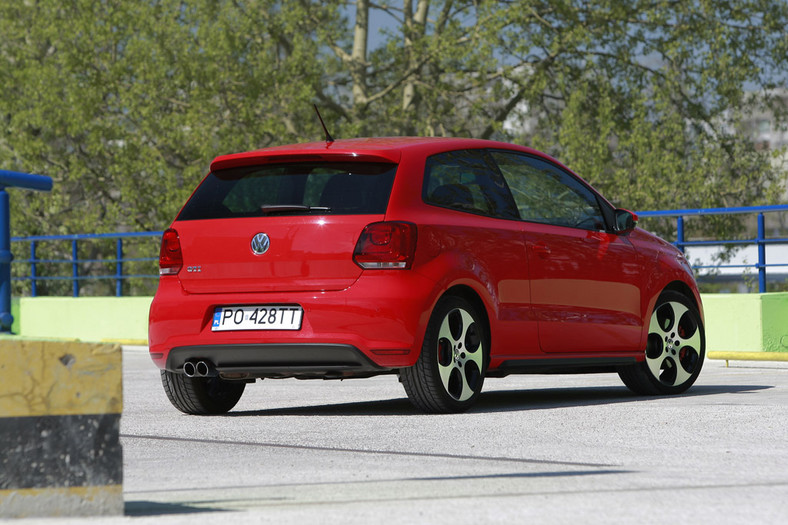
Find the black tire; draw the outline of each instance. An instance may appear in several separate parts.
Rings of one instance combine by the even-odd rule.
[[[698,309],[685,295],[674,291],[664,291],[658,299],[650,319],[645,361],[619,368],[618,373],[625,385],[635,393],[642,395],[670,395],[682,393],[692,386],[700,373],[705,356],[705,331]]]
[[[209,415],[224,414],[233,408],[241,398],[245,388],[245,382],[228,381],[215,377],[187,377],[187,375],[161,370],[161,378],[165,393],[174,407],[187,414],[194,415]]]
[[[489,353],[489,339],[485,322],[471,303],[461,297],[445,296],[437,304],[430,318],[419,358],[414,366],[400,370],[400,379],[411,402],[422,411],[429,413],[456,413],[466,411],[474,404],[482,389]]]

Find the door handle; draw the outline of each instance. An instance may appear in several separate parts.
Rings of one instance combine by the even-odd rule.
[[[542,258],[547,258],[551,253],[550,247],[545,244],[540,242],[541,243],[535,243],[532,248],[536,255]]]

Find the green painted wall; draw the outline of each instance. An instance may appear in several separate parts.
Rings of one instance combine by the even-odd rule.
[[[742,351],[749,352],[788,352],[788,293],[771,293],[767,294],[706,294],[702,296],[705,311],[707,350],[714,352]]]
[[[703,294],[702,299],[705,316],[705,330],[707,346],[707,351],[761,351],[762,330],[761,311],[761,301],[759,296],[754,294]]]
[[[129,342],[147,344],[148,313],[152,297],[87,297],[79,298],[57,297],[21,297],[20,302],[20,335],[28,337],[67,339],[76,339],[95,342],[110,341]]]
[[[11,303],[11,313],[14,319],[12,326],[11,332],[14,334],[19,334],[20,328],[20,298],[12,298]]]
[[[12,303],[12,312],[15,318],[14,332],[23,336],[63,339],[79,339],[85,341],[114,341],[147,344],[147,316],[152,297],[87,297],[81,298],[47,297],[28,298],[14,299]],[[773,293],[769,294],[707,294],[702,297],[705,309],[707,350],[713,352],[788,352],[788,293]]]
[[[762,302],[763,350],[766,352],[788,352],[788,294],[784,293],[772,293],[761,295]]]

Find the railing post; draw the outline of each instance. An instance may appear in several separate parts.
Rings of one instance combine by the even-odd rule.
[[[122,297],[122,286],[123,264],[122,260],[123,258],[123,245],[122,238],[118,238],[116,242],[116,297]]]
[[[78,247],[77,240],[73,238],[72,243],[72,294],[74,298],[79,297],[79,287],[78,278],[79,274],[78,251]]]
[[[11,313],[11,263],[13,256],[10,250],[10,213],[9,196],[4,186],[0,186],[0,331],[9,332],[13,323],[13,317]]]
[[[0,333],[10,333],[13,322],[13,317],[10,311],[11,297],[11,275],[10,266],[13,258],[10,248],[10,214],[9,197],[5,187],[16,187],[33,190],[44,191],[50,191],[52,187],[52,181],[50,177],[0,170]]]
[[[37,263],[36,252],[36,241],[31,241],[30,245],[31,273],[31,297],[37,297],[37,268],[36,261]]]
[[[684,254],[684,244],[685,240],[684,225],[684,216],[677,216],[677,238],[676,245],[679,250]]]
[[[765,228],[764,212],[760,212],[757,217],[757,235],[758,257],[759,289],[759,293],[766,293],[766,263]]]

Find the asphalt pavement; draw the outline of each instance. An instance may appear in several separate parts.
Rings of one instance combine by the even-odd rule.
[[[143,347],[125,347],[124,352],[124,407],[120,430],[124,454],[125,516],[70,519],[15,520],[14,524],[122,524],[273,523],[409,524],[508,523],[655,523],[771,524],[788,523],[788,363],[707,361],[696,385],[686,394],[674,397],[643,398],[631,395],[615,375],[514,376],[487,380],[479,403],[468,413],[456,415],[422,415],[408,401],[395,376],[343,381],[264,380],[248,386],[238,406],[227,416],[201,417],[183,415],[171,406],[162,391],[158,372]]]

